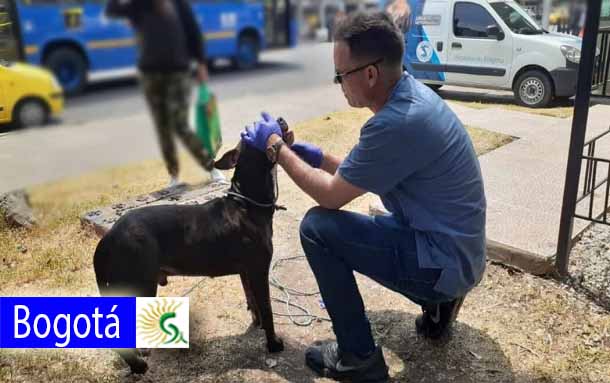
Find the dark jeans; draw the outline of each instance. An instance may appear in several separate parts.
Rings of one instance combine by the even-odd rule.
[[[453,299],[432,290],[440,275],[440,270],[420,268],[418,264],[414,231],[407,227],[400,225],[390,216],[371,217],[351,212],[339,210],[329,210],[317,207],[310,210],[303,219],[300,230],[301,242],[307,258],[319,286],[322,297],[331,319],[340,350],[364,355],[375,349],[375,345],[360,293],[354,275],[356,271],[371,278],[384,286],[405,296],[417,304],[444,302]]]

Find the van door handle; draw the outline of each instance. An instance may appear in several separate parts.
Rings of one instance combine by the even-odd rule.
[[[452,44],[452,48],[462,49],[460,48],[462,48],[462,44],[460,43],[455,42],[453,43]]]
[[[443,42],[437,42],[437,51],[440,52],[443,50]]]

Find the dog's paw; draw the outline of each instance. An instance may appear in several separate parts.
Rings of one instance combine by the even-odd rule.
[[[268,351],[271,353],[275,353],[280,352],[284,350],[284,344],[281,338],[280,338],[276,336],[272,340],[268,340],[267,345]]]
[[[128,362],[130,369],[133,374],[143,374],[148,370],[148,366],[146,362],[140,358],[136,358]]]

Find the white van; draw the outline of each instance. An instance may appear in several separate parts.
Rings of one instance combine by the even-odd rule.
[[[406,50],[404,63],[408,71],[423,82],[434,88],[439,88],[444,84],[493,89],[512,90],[520,104],[530,107],[545,107],[555,98],[570,97],[576,93],[577,69],[580,58],[582,39],[569,35],[550,33],[542,29],[516,2],[508,0],[388,0],[383,9],[389,13],[405,33]]]

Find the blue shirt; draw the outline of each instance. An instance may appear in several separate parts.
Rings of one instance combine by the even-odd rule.
[[[384,205],[392,214],[398,224],[410,227],[415,233],[418,262],[420,267],[442,269],[435,290],[451,297],[462,296],[479,282],[485,269],[485,234],[486,204],[483,181],[478,160],[470,138],[459,119],[437,94],[405,72],[394,88],[387,102],[362,128],[359,141],[339,167],[339,174],[351,184],[379,195]]]

